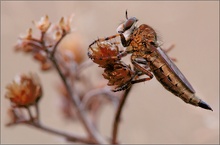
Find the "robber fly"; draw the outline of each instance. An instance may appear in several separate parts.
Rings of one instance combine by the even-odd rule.
[[[110,40],[116,37],[120,37],[121,43],[126,49],[122,52],[117,55],[112,57],[120,59],[120,58],[126,56],[127,54],[131,54],[131,63],[133,64],[134,68],[148,76],[149,77],[141,81],[146,81],[150,80],[155,76],[157,80],[161,83],[163,87],[172,93],[180,98],[185,102],[205,109],[212,110],[210,106],[195,95],[195,91],[191,85],[185,77],[177,67],[161,48],[159,44],[157,39],[157,35],[153,28],[148,25],[144,24],[137,26],[138,19],[135,17],[128,18],[127,10],[125,14],[126,18],[126,21],[120,25],[117,29],[117,34],[112,36],[95,40],[92,44],[90,44],[89,48],[94,44],[98,42],[102,42]],[[144,61],[139,61],[140,59],[144,59]],[[140,64],[145,64],[144,67]]]

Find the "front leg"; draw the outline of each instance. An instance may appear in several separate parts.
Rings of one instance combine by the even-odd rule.
[[[130,44],[131,40],[130,39],[128,40],[127,41],[122,33],[120,33],[121,42],[124,47],[128,47]]]
[[[118,37],[120,37],[122,45],[125,47],[129,46],[130,42],[130,40],[127,41],[122,33],[121,33],[107,37],[103,38],[100,38],[92,42],[89,46],[90,50],[91,48],[91,46],[98,42],[108,41],[108,40]]]
[[[117,37],[121,35],[119,34],[115,34],[117,35],[113,35],[105,38],[99,38],[91,43],[89,46],[89,49],[93,48],[91,46],[98,42],[108,41],[109,40]]]

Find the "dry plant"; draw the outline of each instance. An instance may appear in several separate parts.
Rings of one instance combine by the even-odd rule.
[[[90,83],[90,78],[80,74],[93,64],[91,60],[85,58],[82,49],[79,45],[69,44],[75,46],[70,49],[59,47],[60,43],[70,34],[74,33],[71,29],[71,23],[73,15],[69,17],[62,17],[57,24],[51,23],[48,16],[44,16],[37,22],[33,22],[36,27],[40,32],[40,36],[38,37],[34,36],[32,28],[28,29],[27,34],[24,36],[19,37],[17,44],[15,46],[15,50],[24,52],[33,56],[34,59],[40,63],[42,71],[56,71],[58,75],[61,79],[63,83],[55,86],[58,91],[62,104],[61,109],[63,117],[73,121],[78,120],[84,128],[86,135],[84,136],[74,133],[70,134],[62,130],[51,128],[42,123],[39,105],[41,98],[46,96],[42,93],[47,90],[43,90],[40,79],[36,73],[30,72],[21,74],[15,77],[12,83],[6,86],[7,91],[5,95],[7,99],[9,99],[11,105],[8,110],[8,114],[10,118],[10,122],[7,123],[7,126],[12,126],[22,124],[56,135],[64,137],[69,142],[74,142],[90,144],[96,144],[117,143],[118,126],[120,119],[120,115],[126,98],[131,88],[128,89],[124,92],[114,93],[109,86],[103,85],[100,81],[100,85],[94,85]],[[97,120],[102,109],[102,107],[107,103],[112,103],[116,108],[116,113],[112,128],[112,137],[107,138],[100,134],[98,127]],[[134,72],[131,71],[130,67],[117,61],[118,65],[110,66],[106,67],[104,74],[104,77],[109,80],[108,85],[113,86],[113,85],[120,86],[123,82],[118,81],[119,78],[111,79],[114,74],[121,71],[132,76]],[[84,87],[79,88],[79,84]],[[109,44],[106,49],[110,46]]]

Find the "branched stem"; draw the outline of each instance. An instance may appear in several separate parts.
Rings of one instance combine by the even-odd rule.
[[[113,127],[112,134],[112,144],[117,144],[118,128],[120,121],[121,113],[123,108],[128,95],[132,87],[132,85],[130,88],[126,90],[121,99],[116,113],[115,115]]]
[[[77,111],[77,114],[84,127],[88,133],[91,138],[97,143],[100,144],[106,143],[106,142],[103,138],[97,131],[90,120],[88,118],[86,115],[84,110],[80,104],[80,102],[79,98],[76,93],[73,93],[72,89],[67,81],[60,68],[54,55],[56,51],[57,48],[56,48],[61,41],[65,35],[62,35],[62,36],[59,41],[55,44],[53,51],[52,51],[50,59],[54,65],[65,86],[70,97],[71,101],[75,107]]]
[[[68,33],[62,33],[62,36],[61,37],[55,45],[53,51],[51,53],[51,57],[54,58],[54,55],[57,49],[57,47],[59,44]]]

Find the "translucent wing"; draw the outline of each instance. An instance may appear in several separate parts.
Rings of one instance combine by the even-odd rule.
[[[157,47],[158,54],[162,55],[161,56],[165,61],[165,62],[174,73],[182,82],[183,83],[186,85],[189,90],[193,93],[195,93],[195,91],[191,85],[185,77],[177,67],[172,61],[160,47]]]

